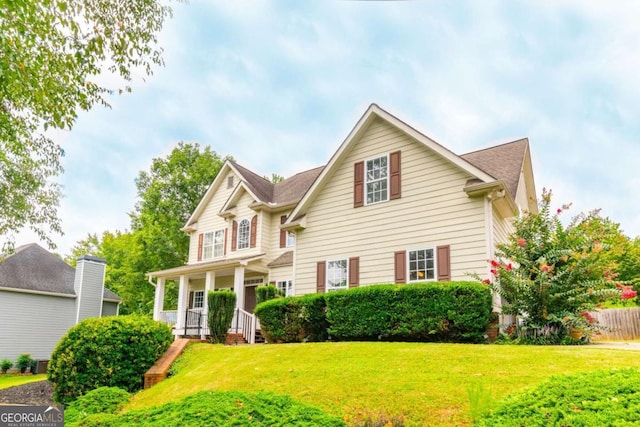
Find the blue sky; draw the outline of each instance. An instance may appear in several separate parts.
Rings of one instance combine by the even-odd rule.
[[[80,115],[73,130],[55,136],[66,152],[62,182],[65,194],[59,213],[63,221],[64,237],[53,236],[63,254],[88,233],[128,228],[136,193],[134,180],[140,170],[148,169],[152,158],[166,156],[178,141],[200,142],[222,155],[232,154],[239,163],[265,176],[273,172],[286,176],[325,163],[372,101],[458,154],[523,137],[530,138],[537,189],[552,188],[556,205],[573,202],[571,215],[599,207],[629,235],[640,235],[640,25],[640,2],[556,1],[316,1],[244,2],[191,0],[189,4],[174,4],[174,18],[168,22],[160,37],[166,64],[151,77],[134,82],[133,93],[112,98],[112,110],[99,107]],[[34,241],[32,234],[22,233],[17,244]]]

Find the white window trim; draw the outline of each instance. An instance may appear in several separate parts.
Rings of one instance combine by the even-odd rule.
[[[276,280],[276,288],[280,289],[279,284],[283,283],[285,284],[284,289],[285,287],[285,296],[287,297],[292,296],[294,295],[293,290],[293,280],[291,279],[286,279],[282,280]]]
[[[390,162],[389,153],[385,153],[387,154],[382,154],[371,157],[364,160],[364,168],[363,193],[363,197],[364,205],[374,205],[380,203],[388,202],[390,199]],[[368,203],[367,192],[367,184],[369,183],[367,179],[367,162],[378,159],[384,157],[385,157],[387,161],[387,174],[386,178],[387,184],[387,195],[386,199],[381,200],[373,202]],[[376,180],[381,182],[382,180]]]
[[[213,235],[212,256],[212,258],[222,258],[225,254],[225,230],[224,228],[222,229],[214,230]],[[221,235],[221,253],[217,256],[215,252],[216,246],[216,236],[219,232]]]
[[[340,290],[349,289],[349,261],[348,257],[344,258],[338,258],[326,260],[325,275],[325,292],[337,291]],[[335,287],[329,285],[329,264],[333,262],[337,262],[340,261],[345,261],[346,268],[345,271],[345,287]]]
[[[238,222],[237,243],[236,241],[237,249],[238,250],[242,250],[249,249],[251,245],[250,246],[251,234],[251,222],[249,219],[245,218]],[[241,242],[240,237],[241,239],[241,225],[243,221],[247,221],[249,225],[247,234],[246,245],[245,247],[241,247],[240,242]]]
[[[206,232],[203,234],[202,247],[202,260],[206,260],[214,258],[213,254],[214,252],[214,247],[215,231],[210,231],[212,232]],[[211,249],[211,255],[209,256],[206,255],[206,251],[207,247]],[[211,234],[211,244],[207,244],[207,236]]]
[[[436,246],[422,246],[424,247],[415,248],[406,250],[406,273],[407,283],[429,282],[436,281],[438,276],[437,265],[437,253]],[[425,250],[432,250],[433,252],[434,271],[434,275],[433,279],[423,279],[411,280],[410,271],[410,252],[415,251],[423,251]]]
[[[245,286],[258,285],[263,285],[264,283],[264,276],[260,277],[256,277],[248,278],[244,280],[244,284]]]
[[[193,290],[193,305],[192,309],[195,310],[200,310],[204,308],[204,290]],[[202,306],[200,307],[196,307],[196,295],[200,293],[201,295],[202,293],[202,302],[201,300]]]
[[[296,234],[290,231],[287,231],[286,234],[286,247],[293,247],[295,246],[296,238]]]

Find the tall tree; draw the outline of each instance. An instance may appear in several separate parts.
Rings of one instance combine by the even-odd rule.
[[[24,227],[29,227],[51,246],[55,246],[48,233],[62,233],[57,213],[61,188],[53,179],[63,171],[60,160],[64,150],[46,134],[48,128],[71,129],[79,110],[87,110],[96,104],[108,106],[108,95],[129,91],[133,72],[152,73],[152,65],[162,65],[161,50],[157,45],[157,36],[172,9],[159,1],[149,0],[112,1],[108,0],[56,0],[44,1],[0,0],[0,237],[0,249],[12,250],[14,242],[14,234]],[[100,84],[98,76],[105,71],[117,76],[122,83],[117,88]]]
[[[90,235],[76,244],[66,259],[70,262],[85,252],[105,258],[107,262],[105,285],[123,298],[122,313],[133,313],[150,314],[153,308],[153,288],[148,282],[146,276],[147,272],[184,265],[188,259],[189,238],[181,229],[195,209],[227,158],[223,158],[208,147],[202,148],[197,144],[181,143],[166,157],[153,159],[150,170],[140,172],[136,181],[138,200],[131,215],[131,232],[104,232],[96,242],[96,235]],[[168,282],[165,306],[169,307],[176,302],[177,290],[174,284]]]

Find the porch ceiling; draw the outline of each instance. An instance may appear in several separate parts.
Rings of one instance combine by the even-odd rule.
[[[255,261],[260,261],[267,254],[263,253],[256,255],[205,262],[163,270],[147,273],[150,278],[164,278],[172,280],[176,280],[182,275],[196,276],[200,274],[204,275],[206,271],[214,271],[227,274],[232,272],[233,268],[242,266],[262,272],[268,269]],[[256,263],[253,265],[250,263]]]

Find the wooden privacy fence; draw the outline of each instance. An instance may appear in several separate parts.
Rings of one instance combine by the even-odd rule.
[[[597,319],[600,325],[606,327],[600,334],[593,337],[596,340],[621,340],[640,339],[640,307],[633,307],[631,308],[609,309],[604,309],[590,313],[593,317]]]

